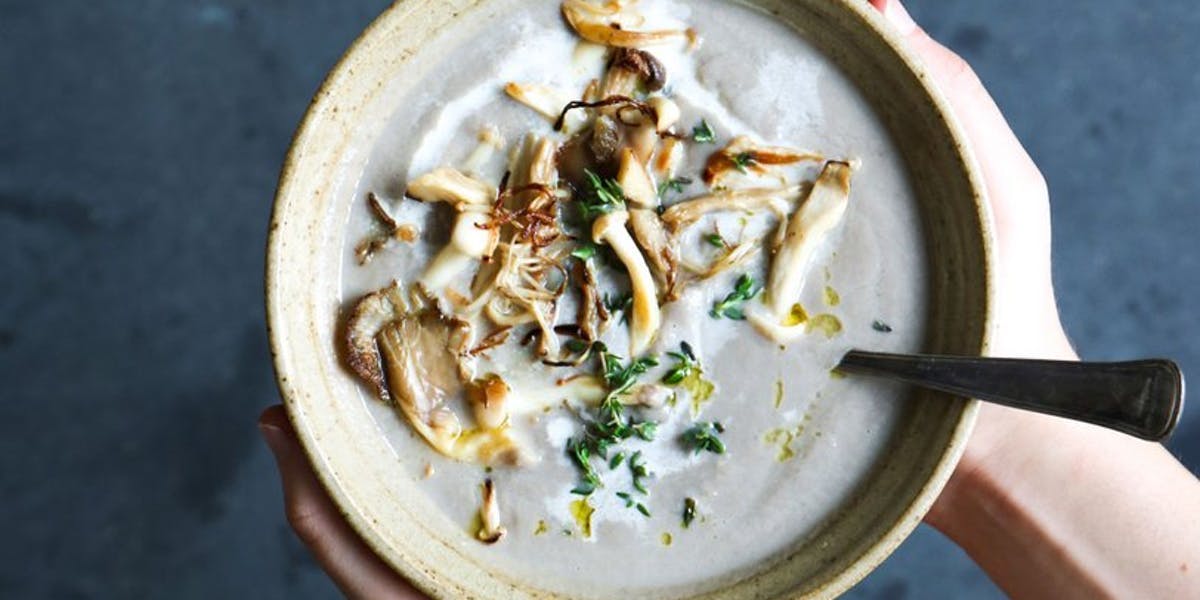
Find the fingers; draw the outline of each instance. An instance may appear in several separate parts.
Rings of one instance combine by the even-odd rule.
[[[264,439],[274,454],[282,480],[287,518],[294,531],[346,596],[350,598],[382,598],[421,599],[425,597],[378,558],[350,527],[324,490],[312,469],[298,441],[282,406],[272,406],[259,417],[259,427]]]
[[[920,59],[943,93],[962,127],[981,169],[994,218],[998,261],[997,278],[999,321],[1010,324],[1024,322],[1030,331],[1047,330],[1061,331],[1054,299],[1050,262],[1051,244],[1049,196],[1044,178],[1015,135],[993,99],[971,67],[961,58],[934,40],[916,25],[899,0],[869,0],[904,37],[905,43]],[[1012,356],[1036,355],[1044,350],[1030,346],[1025,329],[1006,328],[994,339],[993,352]]]

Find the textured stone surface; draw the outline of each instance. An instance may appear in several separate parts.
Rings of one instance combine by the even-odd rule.
[[[262,249],[277,172],[292,132],[326,70],[386,1],[230,1],[0,2],[0,349],[0,575],[0,597],[316,598],[336,594],[284,525],[273,466],[253,427],[257,411],[276,400],[262,324]],[[1190,63],[1200,52],[1200,15],[1185,1],[1142,3],[1099,0],[1079,5],[1038,0],[912,0],[915,15],[975,65],[1048,177],[1054,200],[1056,271],[1065,322],[1084,356],[1098,360],[1161,354],[1178,358],[1188,372],[1200,373],[1200,327],[1188,300],[1200,292],[1198,245],[1200,113],[1189,109],[1200,92],[1200,74]],[[964,555],[930,529],[922,529],[850,596],[865,598],[950,598],[1000,595]],[[1171,446],[1195,472],[1200,466],[1200,413],[1193,411]]]

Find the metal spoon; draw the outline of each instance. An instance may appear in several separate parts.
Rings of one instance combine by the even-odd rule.
[[[1096,363],[1017,359],[884,354],[854,350],[848,353],[838,367],[840,371],[895,379],[926,388],[961,395],[1011,407],[1058,416],[1103,426],[1150,441],[1162,441],[1169,436],[1179,421],[1183,409],[1185,390],[1183,374],[1174,362],[1164,359],[1113,363]]]

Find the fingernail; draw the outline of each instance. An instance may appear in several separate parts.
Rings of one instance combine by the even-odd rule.
[[[898,29],[900,33],[906,35],[913,32],[917,29],[917,25],[900,0],[888,0],[884,12],[885,17]]]

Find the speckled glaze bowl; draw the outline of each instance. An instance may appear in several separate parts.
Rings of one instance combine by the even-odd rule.
[[[419,487],[400,483],[392,453],[338,355],[341,261],[348,207],[373,133],[395,108],[384,101],[385,87],[409,85],[420,77],[419,57],[439,50],[432,42],[489,10],[490,0],[405,0],[386,10],[359,38],[324,82],[298,131],[282,173],[270,230],[266,279],[268,322],[279,386],[291,418],[322,482],[354,528],[382,558],[423,590],[438,598],[544,598],[560,596],[476,563],[413,507],[422,506]],[[879,15],[861,0],[757,0],[749,3],[792,25],[827,54],[855,81],[890,131],[907,164],[920,208],[931,262],[929,352],[970,355],[987,354],[991,319],[992,225],[979,172],[945,100],[921,67]],[[885,456],[853,497],[808,542],[753,574],[719,582],[691,595],[706,598],[833,597],[847,590],[883,561],[919,523],[957,464],[977,412],[975,402],[920,393],[904,419]]]

